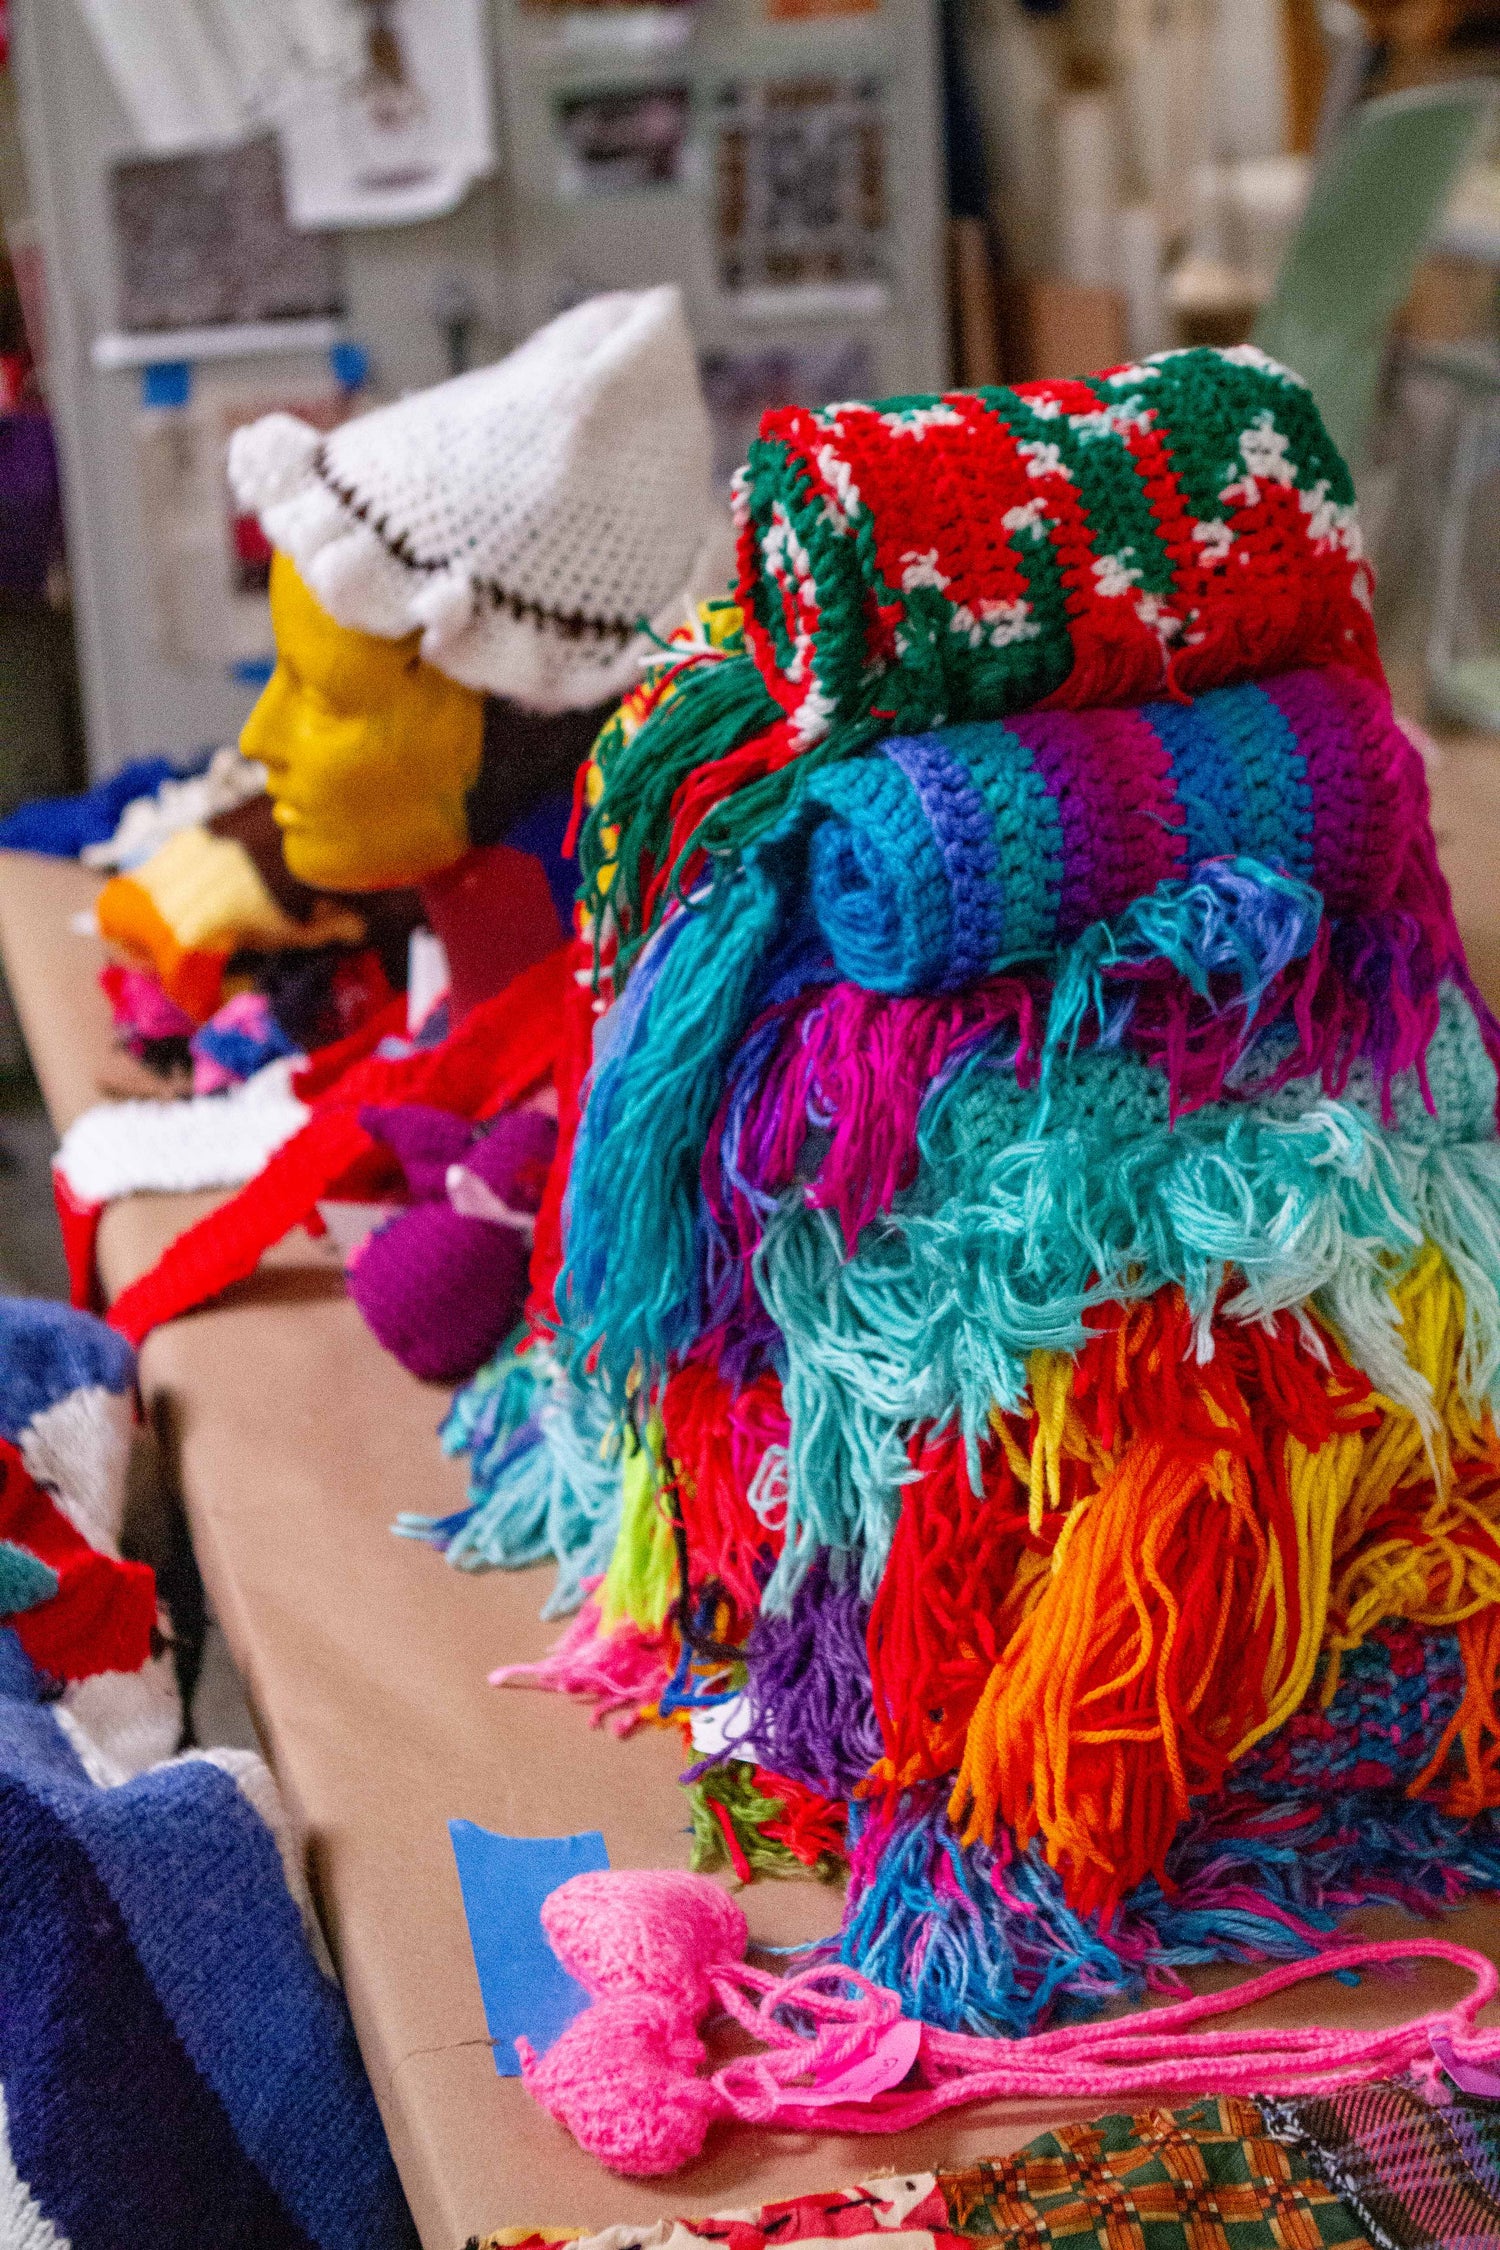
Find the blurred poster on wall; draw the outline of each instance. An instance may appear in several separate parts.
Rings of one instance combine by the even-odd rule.
[[[691,109],[691,88],[685,85],[659,85],[645,88],[565,95],[557,103],[557,121],[562,150],[559,186],[570,196],[610,195],[681,184],[685,173],[685,156]]]
[[[136,332],[336,314],[343,309],[337,245],[330,235],[297,231],[288,223],[278,140],[268,133],[236,148],[180,156],[131,159],[114,165],[110,177],[110,205],[116,243],[120,324]]]
[[[819,406],[868,395],[873,383],[869,341],[861,336],[843,336],[706,353],[699,366],[714,437],[714,469],[716,481],[725,488],[735,469],[741,465],[765,411],[783,405]]]
[[[136,421],[134,441],[146,559],[150,579],[153,644],[163,660],[183,669],[231,670],[271,656],[272,640],[266,594],[271,556],[257,522],[240,514],[229,489],[226,470],[229,441],[235,429],[271,411],[287,411],[320,429],[330,429],[369,400],[340,386],[332,374],[277,389],[265,381],[200,369],[161,370]]]
[[[77,0],[141,151],[162,156],[236,145],[269,121],[293,92],[319,80],[336,82],[356,71],[360,6],[348,0]]]
[[[882,277],[887,218],[885,113],[879,82],[820,76],[788,80],[732,83],[720,95],[717,114],[717,217],[721,282],[731,292],[867,282]]]
[[[276,117],[285,159],[288,206],[293,225],[312,229],[400,224],[436,217],[455,209],[476,180],[494,169],[496,154],[485,0],[359,0],[361,46],[357,71],[343,82],[310,81],[301,97],[281,104]]]
[[[881,4],[881,0],[764,0],[766,14],[770,19],[778,21],[795,21],[875,13]]]

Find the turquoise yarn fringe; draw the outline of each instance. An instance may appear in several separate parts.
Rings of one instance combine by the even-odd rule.
[[[1437,1114],[1429,1116],[1413,1072],[1394,1084],[1395,1128],[1380,1127],[1380,1096],[1367,1066],[1356,1066],[1342,1100],[1325,1099],[1317,1080],[1294,1081],[1258,1103],[1216,1105],[1169,1124],[1164,1080],[1136,1057],[1099,1050],[1054,1065],[1046,1122],[1009,1072],[971,1061],[930,1103],[919,1134],[923,1162],[915,1183],[846,1256],[836,1220],[788,1196],[770,1222],[753,1264],[761,1299],[782,1336],[784,1397],[790,1420],[786,1546],[763,1597],[767,1611],[785,1611],[812,1558],[823,1547],[855,1555],[866,1595],[878,1585],[897,1514],[911,1427],[958,1422],[975,1455],[993,1406],[1017,1409],[1026,1397],[1028,1352],[1079,1349],[1089,1307],[1181,1285],[1210,1351],[1213,1311],[1248,1320],[1311,1302],[1338,1330],[1352,1359],[1380,1390],[1430,1424],[1433,1402],[1403,1353],[1390,1287],[1427,1239],[1447,1256],[1467,1296],[1469,1321],[1461,1378],[1472,1403],[1496,1396],[1500,1366],[1500,1143],[1494,1136],[1496,1073],[1468,1002],[1448,987],[1427,1063]]]
[[[702,1322],[698,1173],[730,1054],[751,1014],[783,916],[778,886],[761,867],[749,867],[716,884],[705,905],[689,909],[664,928],[644,955],[613,1017],[606,1019],[608,1044],[591,1081],[572,1160],[565,1217],[566,1257],[557,1295],[567,1332],[567,1357],[575,1371],[589,1361],[621,1406],[638,1363],[660,1369],[672,1352],[686,1347]]]
[[[443,1519],[402,1514],[394,1527],[398,1534],[438,1545],[451,1565],[466,1570],[523,1568],[552,1559],[558,1564],[557,1582],[541,1613],[544,1618],[561,1618],[580,1607],[587,1583],[604,1573],[616,1539],[622,1496],[619,1429],[607,1401],[596,1387],[575,1388],[541,1344],[519,1353],[512,1340],[457,1395],[439,1434],[446,1453],[470,1455],[469,1507]]]

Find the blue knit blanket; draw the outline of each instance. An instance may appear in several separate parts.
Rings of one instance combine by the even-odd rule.
[[[414,2237],[341,1994],[316,1964],[271,1831],[240,1784],[257,1762],[228,1753],[175,1759],[111,1788],[89,1778],[89,1743],[49,1701],[12,1632],[0,1628],[0,2242],[9,2250],[359,2250],[404,2250]]]

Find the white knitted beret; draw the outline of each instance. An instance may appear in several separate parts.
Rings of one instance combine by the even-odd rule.
[[[392,639],[422,628],[422,655],[456,680],[545,712],[587,707],[625,691],[655,651],[641,624],[660,631],[676,626],[700,550],[711,534],[711,438],[692,346],[676,288],[601,295],[562,314],[503,361],[353,419],[326,437],[287,413],[271,414],[234,434],[229,474],[239,505],[258,514],[269,541],[290,557],[318,600],[339,623]]]

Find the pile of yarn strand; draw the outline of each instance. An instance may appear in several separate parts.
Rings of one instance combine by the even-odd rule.
[[[1302,383],[1251,349],[1180,352],[1081,381],[769,414],[736,483],[740,583],[680,634],[600,738],[580,793],[581,933],[558,1074],[565,1187],[559,1254],[535,1270],[529,1325],[456,1400],[446,1442],[471,1458],[470,1506],[452,1519],[403,1524],[469,1569],[555,1558],[563,1638],[542,1666],[496,1674],[587,1696],[609,1722],[683,1728],[698,1867],[848,1878],[837,1957],[945,2031],[1023,2035],[1174,1980],[1190,1963],[1306,1956],[1353,1906],[1380,1899],[1431,1912],[1500,1879],[1500,1442],[1500,1181],[1495,1024],[1472,986],[1435,853],[1422,759],[1394,716],[1374,641],[1351,482]]]

